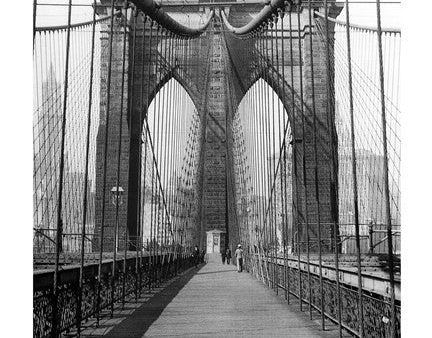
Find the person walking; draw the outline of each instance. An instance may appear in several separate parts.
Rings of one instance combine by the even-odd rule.
[[[239,273],[242,272],[243,268],[243,250],[241,244],[238,244],[237,248],[235,252],[235,256],[237,261],[237,269]]]
[[[196,269],[197,268],[199,263],[200,257],[200,252],[198,248],[198,246],[195,246],[192,254],[195,265]]]
[[[228,247],[226,250],[225,256],[226,254],[226,260],[227,264],[230,264],[231,256],[232,258],[231,253],[231,251]]]
[[[225,264],[226,256],[226,254],[223,250],[221,254],[222,264]]]

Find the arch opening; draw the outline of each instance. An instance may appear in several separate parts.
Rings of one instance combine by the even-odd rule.
[[[236,198],[239,222],[239,236],[246,246],[254,247],[254,253],[258,250],[280,252],[292,252],[293,225],[292,196],[292,152],[290,142],[292,134],[287,112],[278,95],[268,83],[262,79],[258,79],[248,90],[239,105],[233,120],[234,144],[234,164],[236,180]]]
[[[140,178],[140,230],[144,248],[148,251],[166,250],[174,245],[191,247],[198,230],[197,215],[198,186],[197,186],[201,129],[200,116],[192,99],[185,88],[175,79],[171,77],[154,96],[148,108],[147,116],[143,122]]]

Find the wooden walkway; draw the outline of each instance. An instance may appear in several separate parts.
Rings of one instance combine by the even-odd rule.
[[[246,272],[238,273],[234,265],[223,265],[217,260],[190,271],[172,281],[157,293],[130,307],[115,315],[113,319],[108,320],[100,327],[91,331],[84,332],[84,336],[91,337],[100,336],[117,338],[128,337],[263,337],[338,337],[336,328],[329,331],[320,331],[319,320],[309,320],[307,313],[298,311],[298,305],[287,305],[285,301],[263,285]]]

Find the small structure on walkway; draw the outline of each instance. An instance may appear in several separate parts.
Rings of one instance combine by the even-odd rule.
[[[207,236],[207,245],[206,252],[209,253],[220,253],[222,252],[220,251],[225,249],[225,242],[226,232],[221,230],[215,229],[206,232]]]

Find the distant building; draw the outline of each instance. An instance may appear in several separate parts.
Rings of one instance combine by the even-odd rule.
[[[35,230],[34,237],[34,252],[54,252],[54,244],[58,222],[59,189],[61,149],[62,119],[62,96],[60,83],[57,81],[53,67],[50,67],[47,77],[42,84],[41,99],[41,104],[34,117],[34,226]],[[84,187],[87,183],[87,209],[86,234],[93,234],[94,228],[95,193],[91,180],[85,181],[85,172],[71,172],[68,152],[65,151],[64,158],[62,204],[61,218],[63,229],[62,244],[63,250],[70,252],[77,252],[81,250],[81,238],[83,219],[84,197]],[[86,240],[85,250],[90,251],[90,242]]]
[[[278,243],[279,251],[283,250],[283,245],[282,240],[284,237],[288,239],[286,246],[288,251],[292,250],[293,236],[293,212],[292,205],[293,201],[292,188],[292,154],[291,147],[288,147],[286,157],[282,154],[273,154],[268,160],[271,165],[272,170],[277,170],[276,180],[273,189],[273,203],[276,202],[276,215]],[[285,179],[286,181],[286,190],[284,195],[282,195],[282,189],[285,189]],[[284,236],[285,228],[287,232],[286,236]],[[283,176],[284,180],[280,180]]]
[[[356,156],[358,199],[360,223],[367,224],[372,221],[375,224],[386,224],[385,205],[384,180],[384,164],[382,155],[375,154],[366,150],[356,150]],[[339,152],[339,197],[340,219],[340,224],[345,224],[353,223],[354,219],[354,206],[353,202],[354,198],[352,165],[352,154],[343,150]],[[392,212],[392,221],[396,224],[400,224],[400,195],[399,189],[396,186],[390,193],[390,201]]]
[[[57,208],[58,190],[61,138],[61,88],[60,84],[56,79],[53,67],[51,66],[45,80],[42,84],[41,99],[40,105],[34,116],[34,171],[34,228],[36,229],[34,237],[36,251],[40,249],[43,251],[52,249],[53,242],[48,239],[55,237],[55,233],[48,229],[55,229],[57,222]]]

